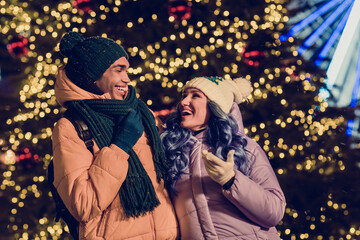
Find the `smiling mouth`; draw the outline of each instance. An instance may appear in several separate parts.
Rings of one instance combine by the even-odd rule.
[[[128,91],[128,87],[127,86],[123,87],[117,85],[115,86],[116,88],[120,93],[120,94],[124,96],[127,92]]]
[[[181,112],[181,116],[184,117],[192,115],[191,111],[188,110],[184,110]]]

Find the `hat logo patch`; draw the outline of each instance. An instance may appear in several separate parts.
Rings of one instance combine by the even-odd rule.
[[[224,79],[220,77],[216,76],[213,76],[209,77],[203,77],[213,82],[218,85],[220,84],[218,83],[224,80]]]

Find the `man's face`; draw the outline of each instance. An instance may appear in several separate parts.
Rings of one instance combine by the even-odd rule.
[[[123,100],[126,98],[128,91],[128,84],[130,80],[128,76],[127,71],[129,67],[129,61],[124,57],[122,57],[117,60],[107,69],[99,80],[95,81],[95,83],[99,89],[105,93],[109,93],[112,99]]]
[[[207,104],[207,96],[201,91],[195,88],[187,88],[183,93],[182,99],[179,107],[181,114],[182,119],[180,124],[182,128],[191,129],[189,130],[195,131],[199,130],[205,127],[208,123],[210,116],[210,111]]]

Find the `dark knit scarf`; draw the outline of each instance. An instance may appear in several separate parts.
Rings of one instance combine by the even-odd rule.
[[[127,98],[124,101],[107,99],[94,99],[78,101],[70,101],[66,103],[69,111],[75,111],[80,114],[87,125],[92,135],[100,149],[110,145],[113,135],[113,131],[115,123],[119,116],[125,116],[133,108],[140,116],[153,153],[153,158],[158,182],[165,177],[168,168],[165,155],[154,119],[154,117],[146,105],[136,97],[135,89],[130,85]],[[160,204],[151,181],[137,155],[132,148],[129,152],[129,157],[128,161],[129,165],[127,176],[119,191],[121,202],[126,215],[129,217],[138,217],[153,209]]]

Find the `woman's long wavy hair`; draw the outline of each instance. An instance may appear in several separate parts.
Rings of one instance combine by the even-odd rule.
[[[211,113],[205,135],[206,143],[215,150],[215,155],[223,160],[226,160],[228,152],[233,149],[235,150],[234,161],[239,171],[247,175],[249,174],[250,160],[247,156],[247,151],[245,148],[247,144],[246,138],[239,133],[238,125],[235,120],[222,111],[218,104],[208,99],[208,105]],[[175,188],[175,184],[181,175],[185,173],[189,165],[190,160],[189,158],[191,150],[196,140],[191,130],[180,127],[181,117],[179,107],[178,105],[176,110],[174,113],[170,114],[166,122],[166,130],[161,134],[161,138],[170,167],[168,173],[166,180],[167,187],[171,192],[176,193]]]

